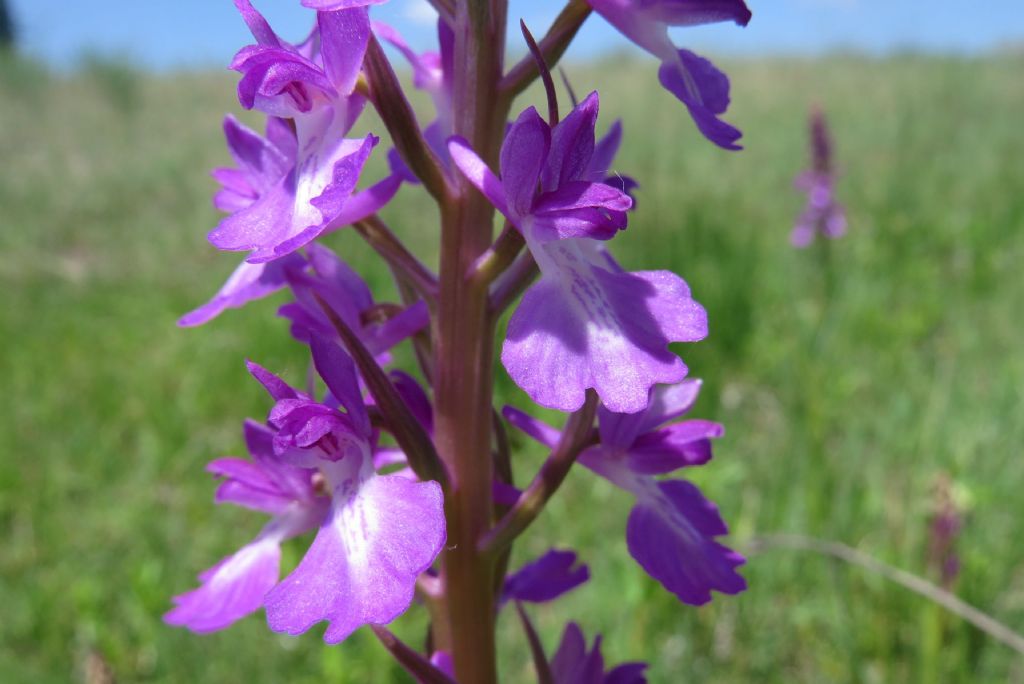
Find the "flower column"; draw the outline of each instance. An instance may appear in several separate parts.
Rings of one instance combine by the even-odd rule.
[[[496,682],[494,631],[494,562],[477,552],[477,542],[489,528],[492,518],[490,438],[491,426],[494,322],[488,312],[488,283],[466,278],[475,260],[491,245],[493,207],[461,176],[456,196],[443,206],[439,312],[436,325],[436,378],[435,395],[436,445],[450,472],[450,488],[447,494],[448,546],[443,559],[443,575],[448,624],[434,630],[435,647],[451,651],[458,681],[473,682]],[[457,3],[455,27],[455,63],[459,65],[453,83],[454,132],[469,141],[491,161],[495,159],[501,140],[506,112],[501,109],[498,88],[501,79],[507,6],[505,0],[468,0]]]

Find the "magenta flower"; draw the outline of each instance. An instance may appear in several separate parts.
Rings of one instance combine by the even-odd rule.
[[[242,106],[292,121],[296,142],[278,148],[273,167],[259,170],[262,188],[252,203],[238,208],[210,233],[209,240],[218,248],[231,251],[252,250],[248,262],[259,263],[274,260],[304,245],[331,228],[351,223],[356,215],[365,216],[368,208],[349,205],[363,167],[378,138],[370,134],[362,139],[344,138],[363,109],[366,100],[354,92],[371,29],[365,7],[316,14],[320,49],[315,61],[281,40],[247,0],[235,1],[258,43],[240,50],[230,66],[243,74],[237,90]],[[250,140],[247,145],[262,150],[278,141],[268,138],[267,145],[261,146]],[[367,199],[377,199],[376,209],[386,201],[379,192]],[[291,162],[279,176],[284,160]]]
[[[688,50],[675,48],[668,32],[669,26],[689,26],[726,21],[732,21],[741,26],[746,26],[752,15],[743,0],[588,0],[591,7],[631,40],[660,60],[659,81],[686,106],[699,129],[707,139],[724,148],[737,150],[742,148],[735,142],[743,135],[740,131],[719,118],[729,107],[729,78],[709,61]]]
[[[303,633],[318,621],[329,621],[324,640],[337,644],[362,624],[387,624],[409,607],[418,575],[430,567],[445,542],[445,524],[441,487],[435,482],[418,482],[404,476],[375,474],[373,459],[374,434],[360,392],[353,362],[337,344],[315,337],[311,341],[314,363],[331,395],[330,403],[318,402],[257,365],[249,363],[250,371],[276,401],[268,419],[269,430],[260,430],[257,448],[250,447],[263,470],[232,460],[215,462],[214,472],[229,475],[218,494],[220,500],[229,500],[278,514],[257,540],[200,577],[204,583],[199,589],[176,599],[178,606],[166,616],[167,621],[201,631],[221,628],[263,604],[271,630],[293,634]],[[281,582],[276,582],[280,541],[318,526],[318,534],[298,567]],[[313,482],[320,481],[326,497],[314,497]]]
[[[644,673],[647,667],[647,663],[637,662],[623,663],[605,673],[604,660],[601,651],[601,636],[597,635],[589,651],[583,632],[577,623],[571,622],[566,626],[558,647],[550,662],[552,678],[555,684],[643,684],[647,681]]]
[[[651,385],[681,381],[688,370],[681,360],[667,349],[668,342],[701,340],[707,333],[706,312],[692,298],[686,282],[668,271],[624,272],[598,244],[626,226],[626,212],[633,204],[624,191],[591,179],[605,174],[602,158],[595,164],[595,129],[599,100],[593,92],[552,130],[531,107],[510,127],[501,151],[501,177],[500,181],[462,139],[454,139],[448,144],[456,165],[521,232],[541,271],[540,280],[529,289],[510,320],[501,358],[512,379],[540,405],[566,411],[576,410],[583,404],[586,390],[593,387],[608,408],[622,412],[637,412],[646,406]]]
[[[817,234],[833,240],[845,234],[847,226],[845,208],[835,199],[834,190],[837,175],[834,168],[832,142],[824,115],[820,110],[815,109],[810,116],[810,130],[812,165],[811,169],[803,172],[796,178],[795,185],[797,189],[807,193],[807,203],[791,234],[791,242],[795,247],[802,248],[808,246]]]
[[[635,496],[636,502],[627,524],[627,543],[630,553],[645,571],[686,604],[701,605],[711,600],[711,590],[732,595],[746,589],[745,581],[734,569],[746,562],[740,555],[717,543],[714,538],[729,532],[714,504],[705,499],[696,486],[684,480],[658,480],[654,476],[672,472],[680,468],[702,465],[711,459],[711,440],[723,434],[722,425],[704,420],[690,420],[664,425],[690,411],[697,397],[701,382],[690,380],[671,386],[660,386],[653,390],[649,407],[642,412],[631,414],[614,413],[601,406],[599,410],[599,444],[584,450],[577,459],[579,463]],[[505,407],[505,416],[516,427],[551,448],[557,443],[558,431],[511,407]]]

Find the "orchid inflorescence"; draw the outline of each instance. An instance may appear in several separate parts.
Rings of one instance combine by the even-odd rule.
[[[605,670],[598,637],[589,648],[580,626],[570,622],[554,655],[548,659],[522,604],[549,601],[587,581],[590,571],[571,550],[552,550],[515,572],[507,572],[511,545],[531,525],[576,462],[635,497],[626,527],[627,547],[642,569],[687,605],[704,605],[714,592],[742,592],[741,557],[715,540],[728,531],[716,508],[691,482],[659,476],[709,462],[721,424],[687,418],[701,387],[667,345],[706,337],[707,315],[682,278],[665,270],[626,272],[606,246],[627,226],[636,182],[612,170],[623,127],[615,121],[598,140],[599,96],[591,92],[561,118],[550,70],[593,10],[661,61],[657,78],[686,108],[703,135],[722,148],[737,149],[740,132],[720,118],[729,103],[729,79],[707,60],[672,44],[667,28],[730,20],[744,26],[751,16],[743,0],[570,0],[539,42],[522,26],[529,54],[506,71],[504,65],[507,1],[431,0],[438,15],[438,52],[417,54],[393,28],[370,19],[369,7],[385,0],[301,0],[317,16],[312,34],[296,45],[281,39],[248,0],[234,1],[256,42],[234,56],[240,104],[267,115],[262,135],[228,115],[223,128],[235,166],[213,172],[221,187],[213,201],[227,215],[208,236],[216,248],[249,253],[212,300],[180,319],[183,326],[202,325],[225,311],[287,288],[293,299],[279,309],[295,338],[309,348],[313,370],[301,389],[250,360],[247,370],[273,400],[266,420],[243,423],[249,458],[218,458],[207,469],[220,479],[215,499],[260,511],[271,518],[251,542],[199,575],[200,587],[176,597],[165,621],[202,633],[221,629],[262,608],[273,631],[296,635],[326,621],[325,642],[338,643],[365,624],[420,681],[496,681],[494,627],[500,609],[512,604],[524,624],[540,680],[555,682],[641,682],[646,665],[632,662]],[[439,208],[440,265],[436,273],[413,254],[378,214],[404,185],[428,191]],[[396,281],[402,303],[378,303],[361,277],[323,242],[326,235],[349,226],[385,261]],[[500,319],[514,305],[499,357],[510,377],[537,405],[569,414],[557,429],[514,407],[493,408],[494,336]],[[508,432],[510,425],[540,443],[550,455],[525,488],[513,482]],[[369,103],[376,111],[392,144],[385,177],[365,181],[363,169],[382,137],[347,137]],[[419,654],[383,627],[408,609],[417,596],[431,616],[427,653]],[[408,61],[414,85],[432,96],[436,119],[420,127],[381,42]],[[297,568],[280,579],[281,544],[315,529],[315,537]],[[511,117],[513,100],[539,78],[549,99],[546,118],[531,107]],[[392,349],[411,344],[418,364],[414,374],[395,368]],[[504,218],[504,230],[493,235],[495,213]]]

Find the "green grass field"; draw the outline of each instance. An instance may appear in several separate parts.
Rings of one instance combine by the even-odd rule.
[[[955,592],[1019,631],[1024,631],[1024,274],[1024,58],[915,58],[734,62],[732,120],[745,131],[746,151],[728,155],[700,139],[682,107],[657,87],[653,65],[616,62],[570,70],[578,90],[602,89],[602,125],[623,116],[627,135],[617,168],[640,179],[639,210],[614,247],[628,267],[671,268],[684,276],[710,314],[711,338],[680,349],[695,375],[707,380],[697,414],[726,423],[713,463],[690,474],[721,507],[740,550],[756,535],[788,531],[846,543],[885,562],[934,579],[925,559],[935,483],[947,475],[968,514],[958,545],[963,567]],[[28,63],[0,62],[0,336],[0,388],[0,682],[101,682],[107,668],[122,682],[406,682],[365,629],[339,647],[324,647],[314,631],[298,639],[276,637],[257,616],[219,634],[200,637],[161,624],[170,595],[191,588],[194,574],[256,533],[260,516],[212,505],[212,484],[201,468],[213,456],[241,453],[241,418],[264,415],[270,404],[241,364],[247,356],[298,381],[305,369],[304,352],[274,315],[279,299],[256,303],[196,330],[178,330],[174,319],[210,296],[237,262],[204,242],[216,219],[207,169],[227,162],[219,125],[222,113],[237,110],[231,76],[211,73],[148,78],[100,61],[67,78],[49,75]],[[522,560],[552,543],[577,548],[592,568],[593,581],[558,603],[532,610],[550,649],[567,618],[605,635],[606,658],[652,660],[651,682],[1024,682],[1022,657],[932,604],[860,569],[807,553],[775,549],[752,557],[745,571],[751,590],[698,610],[680,605],[631,563],[623,540],[628,498],[581,470],[573,475],[516,554]],[[802,204],[790,180],[806,164],[805,113],[814,100],[831,116],[851,230],[827,255],[835,287],[826,290],[823,253],[791,249],[787,233]],[[435,257],[433,212],[415,190],[405,189],[385,217],[429,262]],[[502,668],[509,681],[530,681],[524,640],[510,612],[501,620]],[[331,241],[368,279],[390,293],[386,277],[352,235],[341,234]],[[417,612],[396,622],[396,631],[418,645],[425,621]],[[501,398],[526,405],[502,375]],[[524,480],[539,455],[529,452],[517,468]]]

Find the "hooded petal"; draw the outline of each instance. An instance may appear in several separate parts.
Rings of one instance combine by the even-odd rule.
[[[530,213],[534,198],[538,191],[541,172],[549,151],[551,139],[551,132],[548,124],[543,121],[534,107],[528,107],[509,128],[500,152],[500,166],[501,180],[509,209],[513,216],[521,217]]]
[[[445,524],[441,487],[435,482],[418,483],[398,476],[370,476],[353,492],[336,494],[330,513],[298,567],[266,596],[267,622],[272,630],[292,634],[303,633],[320,620],[330,622],[323,639],[329,643],[338,643],[363,624],[387,624],[408,608],[412,600],[416,578],[431,565],[445,542]]]
[[[593,183],[573,181],[540,196],[537,201],[529,228],[532,237],[539,243],[572,238],[587,238],[607,240],[626,227],[627,221],[626,213],[632,206],[632,199],[622,191],[604,183]]]
[[[317,13],[317,22],[319,29],[321,45],[320,52],[325,71],[338,93],[345,95],[350,94],[354,89],[360,72],[371,31],[369,17],[364,6],[373,2],[363,2],[358,4],[351,2],[343,3],[321,3],[335,6],[317,9],[329,9],[341,11],[322,11]],[[309,7],[308,0],[304,4]]]
[[[637,474],[650,475],[667,473],[683,467],[704,465],[712,458],[711,440],[721,437],[724,433],[724,428],[720,424],[704,420],[690,420],[667,426],[659,430],[641,435],[628,450],[628,467]]]
[[[591,93],[581,102],[560,122],[555,126],[551,133],[550,149],[543,172],[543,189],[548,192],[574,181],[585,179],[595,148],[595,130],[599,107],[599,97],[596,91]]]
[[[727,594],[736,594],[746,589],[746,582],[735,570],[746,561],[740,555],[714,541],[713,537],[726,534],[727,528],[714,504],[707,500],[694,485],[685,481],[674,480],[658,482],[649,479],[643,490],[638,492],[637,504],[630,515],[627,527],[627,541],[630,552],[647,573],[686,604],[701,605],[710,601],[712,590]]]
[[[661,425],[688,412],[696,401],[702,382],[696,379],[688,379],[679,383],[668,385],[659,385],[652,390],[649,404],[644,411],[630,414],[612,412],[601,406],[598,410],[600,438],[602,444],[623,449],[629,448],[639,436],[649,432]]]

